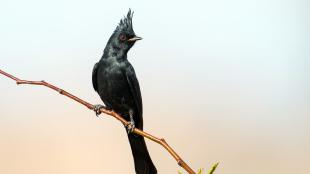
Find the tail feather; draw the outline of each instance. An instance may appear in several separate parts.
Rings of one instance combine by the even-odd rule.
[[[157,172],[156,168],[153,163],[148,152],[147,147],[145,142],[144,137],[143,137],[139,135],[135,135],[130,133],[128,136],[132,152],[134,160],[136,174],[157,174]]]

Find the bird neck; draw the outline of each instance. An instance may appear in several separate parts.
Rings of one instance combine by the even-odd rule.
[[[122,61],[127,60],[127,52],[129,52],[125,50],[114,46],[112,44],[108,44],[104,50],[104,52],[102,58],[103,59],[105,59],[113,57],[118,61]]]

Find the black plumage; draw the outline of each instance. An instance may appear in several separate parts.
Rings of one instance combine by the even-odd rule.
[[[93,69],[92,78],[93,86],[108,109],[111,109],[119,114],[127,120],[131,122],[131,128],[134,126],[140,129],[143,129],[143,120],[142,116],[143,112],[142,107],[142,99],[139,84],[133,67],[127,58],[127,53],[137,40],[142,39],[136,36],[133,30],[132,23],[132,16],[133,14],[130,9],[127,16],[122,19],[107,43],[103,55],[98,63],[96,63]],[[156,174],[157,171],[150,157],[143,137],[130,132],[130,126],[128,129],[128,136],[135,164],[135,170],[137,174]]]

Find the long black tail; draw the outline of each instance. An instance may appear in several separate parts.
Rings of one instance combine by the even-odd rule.
[[[144,137],[143,137],[139,135],[134,135],[133,133],[129,133],[128,136],[132,152],[134,160],[136,174],[157,174],[157,172],[156,168],[153,163],[148,152],[147,147],[145,142]]]

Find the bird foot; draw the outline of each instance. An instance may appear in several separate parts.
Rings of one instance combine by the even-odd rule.
[[[131,110],[129,110],[130,121],[128,123],[130,124],[126,125],[127,131],[128,134],[132,133],[135,127],[135,123],[133,117],[133,111]]]
[[[99,117],[99,116],[101,113],[100,109],[102,108],[107,109],[105,106],[98,104],[93,106],[95,107],[93,109],[97,117]]]
[[[132,119],[127,126],[126,124],[127,133],[129,134],[133,132],[135,127],[135,123]]]

